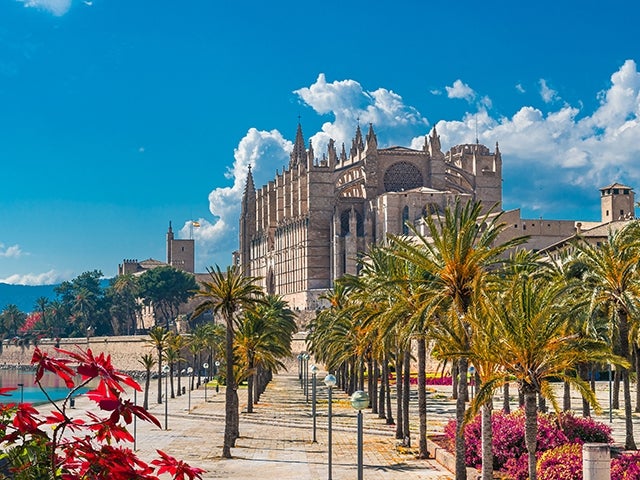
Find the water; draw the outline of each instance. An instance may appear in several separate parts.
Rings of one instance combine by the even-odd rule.
[[[35,372],[32,370],[16,369],[0,369],[0,387],[13,387],[17,389],[9,393],[8,396],[0,396],[0,403],[24,402],[28,403],[39,404],[48,402],[47,398],[35,382]],[[62,379],[50,373],[45,373],[40,381],[53,401],[63,400],[68,395],[69,391]],[[85,393],[86,389],[78,393]]]

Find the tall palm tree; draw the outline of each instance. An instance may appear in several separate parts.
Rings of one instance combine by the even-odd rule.
[[[226,347],[225,351],[226,369],[225,414],[225,429],[222,456],[226,458],[231,458],[231,450],[239,434],[239,420],[237,386],[234,375],[234,328],[239,312],[244,311],[245,313],[253,309],[257,303],[261,302],[263,291],[256,283],[257,278],[243,275],[241,269],[236,266],[230,266],[224,273],[217,265],[214,269],[210,266],[207,270],[211,280],[202,282],[200,291],[195,296],[205,300],[194,310],[194,316],[198,316],[204,312],[210,310],[215,314],[221,315],[225,322],[226,330]]]
[[[589,403],[597,407],[596,398],[588,383],[575,374],[577,364],[593,361],[603,362],[612,361],[625,363],[623,359],[614,356],[608,343],[596,338],[583,335],[572,328],[572,316],[565,302],[566,289],[564,285],[551,282],[543,276],[524,273],[511,280],[503,295],[484,298],[482,323],[477,325],[475,335],[486,338],[477,341],[493,347],[472,351],[472,360],[480,365],[499,366],[485,371],[485,380],[472,404],[471,413],[487,403],[495,390],[510,380],[516,382],[524,396],[525,426],[525,441],[527,448],[530,480],[536,480],[537,395],[550,400],[555,410],[560,411],[551,382],[559,380],[568,382],[578,390]]]
[[[412,227],[415,239],[394,238],[394,253],[414,264],[423,272],[428,272],[424,279],[424,288],[430,291],[430,295],[423,295],[425,302],[423,313],[426,317],[437,318],[448,324],[442,325],[450,337],[455,351],[461,353],[457,358],[458,370],[461,374],[457,385],[456,414],[457,425],[455,446],[456,460],[455,474],[457,479],[466,480],[465,452],[466,448],[463,428],[468,390],[466,373],[468,369],[468,358],[463,352],[469,351],[471,338],[471,324],[467,316],[474,299],[483,289],[489,275],[497,275],[505,260],[504,253],[523,243],[526,238],[517,238],[501,243],[499,236],[504,229],[500,215],[493,215],[490,211],[484,214],[482,205],[477,202],[462,203],[458,198],[452,207],[445,208],[444,215],[428,216],[424,218],[428,235],[424,235]]]
[[[149,331],[149,338],[148,343],[154,347],[157,353],[158,379],[158,384],[157,403],[162,404],[162,362],[164,358],[164,353],[169,340],[170,332],[162,326],[154,326]]]
[[[582,241],[575,244],[577,253],[576,262],[583,267],[582,285],[590,298],[593,312],[608,311],[613,338],[618,339],[615,343],[617,354],[626,358],[631,359],[630,340],[630,333],[634,330],[632,320],[639,318],[640,306],[640,225],[636,220],[616,231],[610,230],[607,241],[597,246]],[[623,385],[625,416],[625,449],[636,450],[633,427],[629,372],[628,367],[620,367],[619,371]]]
[[[144,393],[143,408],[148,410],[148,400],[150,383],[151,375],[151,370],[156,363],[155,357],[149,353],[147,353],[142,355],[138,362],[144,367],[145,371],[145,382]]]
[[[293,334],[297,328],[292,315],[284,314],[281,310],[285,304],[281,303],[278,297],[268,295],[264,304],[260,306],[254,311],[250,311],[240,319],[236,334],[237,351],[244,364],[244,375],[247,379],[247,413],[253,413],[253,407],[257,376],[257,370],[259,366],[274,371],[284,367],[282,360],[291,355],[291,343]],[[287,312],[292,312],[286,307]]]

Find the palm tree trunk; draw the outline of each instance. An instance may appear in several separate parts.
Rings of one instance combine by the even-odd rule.
[[[231,458],[231,449],[235,442],[234,433],[234,408],[237,412],[237,405],[234,398],[235,388],[234,370],[233,341],[234,338],[232,318],[230,316],[226,318],[226,348],[225,352],[226,366],[225,412],[225,425],[222,458]]]
[[[369,395],[372,413],[377,413],[378,404],[377,401],[377,396],[378,378],[379,370],[377,361],[373,361],[372,359],[369,359],[368,364],[368,381]]]
[[[636,450],[637,448],[634,438],[632,408],[631,401],[630,384],[629,373],[628,369],[624,368],[621,371],[624,395],[625,425],[625,450]]]
[[[178,360],[177,365],[177,396],[181,396],[181,379],[182,375],[181,370],[181,362],[182,361]]]
[[[481,425],[482,435],[482,480],[493,480],[493,458],[492,445],[493,447],[492,438],[493,440],[492,431],[492,411],[493,407],[491,398],[482,407],[482,421]]]
[[[537,458],[536,460],[537,440],[537,415],[536,392],[531,386],[523,386],[522,388],[524,396],[525,408],[525,440],[528,456],[528,462],[529,480],[537,480],[536,468]]]
[[[247,413],[253,413],[253,402],[254,384],[254,380],[255,376],[253,372],[248,375],[247,380]],[[251,373],[254,369],[253,360],[249,359],[248,369]]]
[[[410,395],[411,391],[410,386],[411,376],[410,363],[411,361],[410,342],[403,354],[403,400],[402,404],[403,414],[403,446],[407,447],[411,447],[410,420],[409,412],[410,400]]]
[[[170,367],[169,373],[170,387],[170,398],[175,398],[174,381],[174,366],[171,362]]]
[[[429,458],[429,454],[427,446],[427,420],[426,381],[426,341],[424,337],[419,337],[417,341],[418,379],[417,385],[418,393],[419,430],[419,444],[418,459],[424,459]]]
[[[458,364],[454,360],[451,371],[452,381],[452,397],[453,399],[457,399],[458,395],[459,385]]]
[[[637,387],[640,386],[640,354],[639,356],[640,350],[636,345],[634,348],[635,365],[636,379],[636,403],[635,412],[640,414],[640,388]]]
[[[388,382],[388,378],[385,382],[385,370],[384,363],[381,367],[381,375],[380,386],[378,392],[378,418],[382,419],[386,417],[385,402],[386,396],[386,386]]]
[[[145,387],[143,404],[143,408],[148,411],[148,403],[149,391],[151,374],[150,369],[146,371],[145,382]]]
[[[616,366],[614,373],[613,385],[612,400],[612,409],[620,409],[619,394],[621,379],[621,367]]]
[[[386,425],[394,425],[394,420],[392,406],[391,395],[391,391],[389,365],[389,360],[388,353],[385,353],[384,368],[385,394],[386,392]]]
[[[466,373],[468,369],[468,359],[462,356],[457,363],[458,367],[457,371],[461,373],[458,376],[458,388],[456,402],[456,428],[455,451],[455,474],[456,480],[466,480],[467,476],[465,459],[466,453],[466,443],[464,435],[464,420],[466,409],[466,399],[468,395],[468,389]]]
[[[403,387],[403,358],[401,352],[397,349],[396,356],[396,416],[397,420],[396,427],[396,439],[403,440],[403,427],[404,423],[403,418],[403,394],[404,396]]]
[[[508,382],[504,384],[503,389],[503,409],[502,409],[505,414],[509,414],[510,412],[510,387],[509,382]]]
[[[158,375],[157,384],[158,382],[157,389],[157,402],[158,404],[162,404],[162,349],[158,347],[157,351],[158,355]]]
[[[566,411],[570,411],[571,409],[571,394],[570,385],[568,382],[564,382],[563,387],[563,410]]]

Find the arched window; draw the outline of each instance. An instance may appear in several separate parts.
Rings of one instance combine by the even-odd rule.
[[[405,191],[423,186],[423,178],[419,169],[414,165],[407,162],[401,161],[390,166],[386,171],[384,175],[384,187],[386,192],[396,192]]]
[[[341,231],[340,235],[344,237],[350,232],[350,221],[349,223],[351,208],[344,210],[341,214],[340,220],[341,222]],[[355,233],[358,237],[364,237],[364,225],[363,221],[362,216],[357,210],[355,210],[357,230],[358,231],[350,233]]]
[[[409,219],[409,208],[410,207],[406,206],[403,208],[402,215],[402,232],[404,235],[408,235],[409,233],[408,221]]]

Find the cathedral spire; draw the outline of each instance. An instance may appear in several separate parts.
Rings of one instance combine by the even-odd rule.
[[[369,129],[366,138],[366,149],[369,150],[373,150],[377,149],[377,138],[374,132],[373,126],[371,122],[369,125]]]
[[[249,164],[248,169],[248,171],[245,186],[245,193],[255,191],[255,186],[253,177],[251,164]]]
[[[293,166],[299,163],[304,163],[302,162],[306,157],[306,151],[304,138],[300,122],[298,124],[294,146],[292,153],[291,152],[290,166]]]

